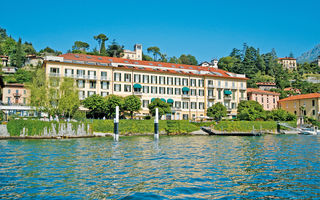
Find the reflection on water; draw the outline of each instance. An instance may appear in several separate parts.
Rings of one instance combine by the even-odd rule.
[[[319,137],[315,136],[276,136],[269,135],[260,137],[217,137],[193,136],[161,137],[159,141],[154,141],[152,137],[130,137],[120,138],[120,142],[114,142],[112,138],[71,139],[59,140],[0,140],[0,199],[25,198],[39,199],[48,198],[99,199],[178,199],[195,198],[199,199],[242,198],[254,199],[259,198],[279,198],[283,199],[292,198],[302,199],[307,198],[320,198],[319,185],[320,180]]]

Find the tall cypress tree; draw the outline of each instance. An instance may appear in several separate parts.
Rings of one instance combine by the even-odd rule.
[[[22,49],[21,38],[19,38],[19,40],[17,44],[16,51],[15,59],[16,61],[15,63],[18,68],[22,67],[23,63],[23,53]]]

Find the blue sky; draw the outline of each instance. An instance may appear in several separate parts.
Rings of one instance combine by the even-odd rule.
[[[124,45],[126,49],[132,49],[135,43],[142,43],[145,53],[148,46],[160,46],[161,52],[171,56],[178,56],[182,54],[192,54],[200,61],[210,60],[228,55],[234,47],[241,49],[244,42],[259,49],[263,53],[268,52],[275,48],[279,57],[288,56],[291,51],[296,57],[320,43],[320,20],[319,12],[320,0],[289,1],[285,0],[268,0],[262,1],[254,0],[236,1],[230,0],[194,1],[188,0],[180,1],[168,0],[156,1],[128,1],[124,0],[100,1],[95,0],[87,1],[67,1],[1,1],[0,27],[7,28],[7,32],[15,38],[21,37],[26,41],[32,42],[37,50],[48,46],[65,52],[72,47],[73,43],[78,40],[88,42],[92,48],[98,45],[93,36],[103,32],[110,38],[109,42],[115,39],[119,43]]]

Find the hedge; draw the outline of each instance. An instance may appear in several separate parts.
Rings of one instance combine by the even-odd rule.
[[[49,121],[31,120],[24,120],[21,119],[17,120],[12,120],[8,121],[7,125],[7,129],[11,137],[12,136],[20,136],[20,135],[25,127],[26,131],[25,135],[28,136],[41,136],[45,128],[47,128],[47,130],[51,130],[52,126],[53,123],[57,132],[59,129],[59,124],[64,123],[68,123],[66,122],[61,122],[53,121],[47,122]],[[67,122],[72,124],[72,129],[76,131],[79,126],[79,125],[84,123],[85,122]],[[87,126],[87,123],[84,125]]]

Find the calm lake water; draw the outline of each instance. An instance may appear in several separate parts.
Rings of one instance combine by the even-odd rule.
[[[158,142],[153,141],[153,137],[124,137],[117,143],[110,138],[73,139],[53,140],[0,140],[0,199],[144,199],[264,199],[268,198],[289,199],[320,199],[320,136],[282,135],[267,135],[259,137],[178,136],[174,137],[162,136]]]

